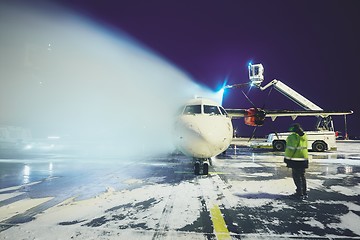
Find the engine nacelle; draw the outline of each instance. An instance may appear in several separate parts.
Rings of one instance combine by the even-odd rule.
[[[266,114],[264,110],[257,108],[250,108],[246,110],[244,117],[244,121],[246,125],[253,126],[261,126],[264,124],[265,116]]]

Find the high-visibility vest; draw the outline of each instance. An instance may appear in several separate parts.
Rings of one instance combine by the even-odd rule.
[[[288,136],[286,141],[285,158],[285,162],[287,163],[288,167],[308,167],[308,151],[307,147],[308,143],[307,139],[307,135],[304,133],[303,137],[294,132]]]

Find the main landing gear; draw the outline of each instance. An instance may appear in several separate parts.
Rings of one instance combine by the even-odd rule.
[[[212,165],[211,158],[205,159],[200,159],[194,158],[194,174],[197,175],[208,175],[209,169],[209,165]]]

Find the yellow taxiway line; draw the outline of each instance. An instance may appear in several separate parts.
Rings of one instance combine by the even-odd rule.
[[[211,219],[213,223],[215,234],[218,240],[226,240],[231,239],[231,237],[228,229],[227,228],[225,221],[221,213],[220,209],[218,205],[214,205],[210,210]]]

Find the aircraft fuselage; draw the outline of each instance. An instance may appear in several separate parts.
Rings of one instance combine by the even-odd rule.
[[[225,151],[229,146],[232,140],[233,132],[233,128],[231,118],[227,116],[226,112],[219,104],[207,99],[193,99],[186,104],[181,114],[176,121],[175,130],[175,138],[176,144],[179,150],[186,155],[198,159],[208,159],[217,155]]]

